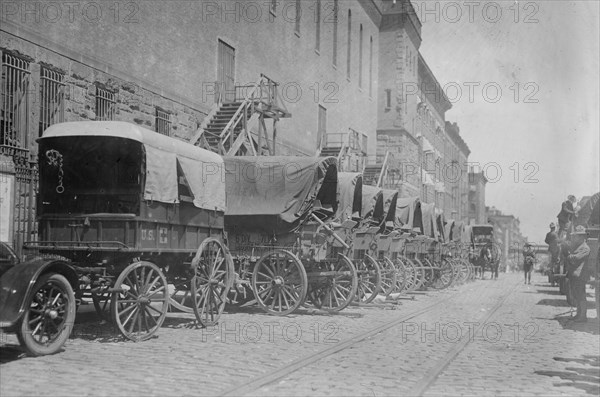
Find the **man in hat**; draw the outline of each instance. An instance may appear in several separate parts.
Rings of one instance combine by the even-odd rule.
[[[565,238],[566,234],[570,227],[572,219],[575,214],[575,207],[576,199],[574,195],[569,195],[566,201],[562,203],[561,210],[557,216],[559,225],[559,229],[558,234],[561,238]]]
[[[579,322],[583,322],[587,321],[586,283],[590,277],[590,269],[587,263],[588,258],[590,254],[590,249],[586,242],[587,234],[584,227],[579,224],[571,235],[571,241],[568,247],[567,266],[567,276],[569,280],[569,286],[572,296],[575,301],[577,308],[577,313],[573,320]]]
[[[535,260],[535,254],[532,247],[530,243],[525,243],[524,248],[523,254],[524,258],[524,265],[523,267],[525,280],[525,284],[530,284],[531,274],[533,269],[533,265]]]
[[[559,243],[558,236],[555,230],[556,228],[554,223],[550,223],[550,231],[546,234],[545,241],[549,248],[549,253],[551,254],[550,267],[549,271],[551,276],[550,280],[553,287],[555,284],[554,275],[560,273],[560,267],[558,259],[559,257]]]

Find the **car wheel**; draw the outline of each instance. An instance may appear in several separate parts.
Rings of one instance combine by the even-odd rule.
[[[37,356],[53,354],[59,351],[69,337],[74,323],[76,311],[76,304],[73,289],[65,277],[59,274],[48,273],[41,276],[35,284],[25,303],[25,311],[17,331],[18,340],[30,355]]]

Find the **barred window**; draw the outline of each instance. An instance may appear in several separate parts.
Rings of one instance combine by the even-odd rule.
[[[161,109],[157,107],[156,109],[155,122],[155,129],[158,133],[169,136],[171,135],[171,126],[170,113]]]
[[[28,114],[28,104],[30,85],[30,79],[29,62],[6,53],[2,54],[2,72],[0,84],[1,95],[0,116],[0,145],[4,145],[14,147],[27,148]]]
[[[110,91],[103,88],[97,85],[96,88],[96,120],[103,121],[110,121],[115,119],[116,109],[116,93]]]
[[[42,67],[41,72],[40,103],[39,136],[41,136],[46,128],[53,124],[59,123],[64,121],[64,74]]]

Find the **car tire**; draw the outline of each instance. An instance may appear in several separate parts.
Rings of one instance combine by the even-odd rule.
[[[64,276],[54,273],[48,273],[40,276],[27,298],[24,305],[25,311],[20,321],[17,331],[17,336],[22,347],[32,356],[39,356],[53,354],[59,351],[67,340],[73,328],[76,312],[76,302],[72,286]]]

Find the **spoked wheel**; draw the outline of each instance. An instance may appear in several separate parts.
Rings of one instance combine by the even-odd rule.
[[[304,267],[298,258],[290,252],[285,250],[275,250],[264,255],[258,261],[254,268],[252,279],[252,288],[258,304],[265,312],[275,315],[286,315],[291,313],[299,307],[304,301],[306,297],[308,285],[307,276]]]
[[[191,281],[191,293],[194,313],[199,324],[204,327],[215,325],[223,311],[225,306],[228,293],[234,282],[234,269],[233,260],[226,246],[218,240],[213,238],[207,238],[201,244],[192,263],[194,271],[194,275]]]
[[[165,276],[158,266],[150,262],[140,261],[129,265],[121,272],[115,284],[117,291],[112,294],[111,309],[115,323],[123,335],[127,338],[134,341],[140,341],[148,339],[158,330],[164,321],[169,305],[169,299],[167,291],[167,282]]]
[[[408,279],[410,276],[402,260],[398,258],[395,260],[394,264],[396,268],[396,281],[393,293],[400,293],[404,292],[408,285],[409,280]]]
[[[387,297],[393,292],[396,287],[397,277],[398,277],[396,267],[392,261],[387,257],[382,258],[377,261],[381,271],[381,293]]]
[[[404,290],[408,292],[413,291],[419,287],[418,285],[419,271],[414,265],[410,259],[402,256],[402,262],[404,266],[405,270],[406,278]]]
[[[17,336],[20,343],[30,355],[37,356],[52,354],[58,352],[70,335],[74,323],[76,310],[76,303],[73,289],[65,277],[59,274],[48,273],[41,276],[35,284],[25,303],[25,311],[17,331]]]
[[[415,291],[419,289],[424,285],[425,279],[425,273],[422,265],[417,259],[413,259],[407,258],[408,263],[412,266],[414,273],[414,282],[411,291]]]
[[[368,255],[366,255],[362,260],[356,261],[356,265],[358,276],[357,299],[363,303],[369,303],[373,301],[381,289],[381,271],[377,261]]]
[[[320,263],[309,271],[309,291],[307,297],[308,301],[316,307],[328,311],[340,311],[347,307],[353,300],[356,294],[358,283],[358,279],[357,272],[351,260],[340,253],[337,259],[326,260]]]
[[[454,270],[452,265],[448,260],[443,260],[439,265],[439,269],[435,271],[436,275],[434,282],[432,283],[432,287],[436,289],[443,289],[447,288],[452,284],[454,277]]]
[[[426,287],[430,287],[433,282],[434,282],[435,278],[435,273],[434,266],[430,260],[426,258],[422,259],[424,260],[418,260],[423,268],[424,272],[425,284]]]

